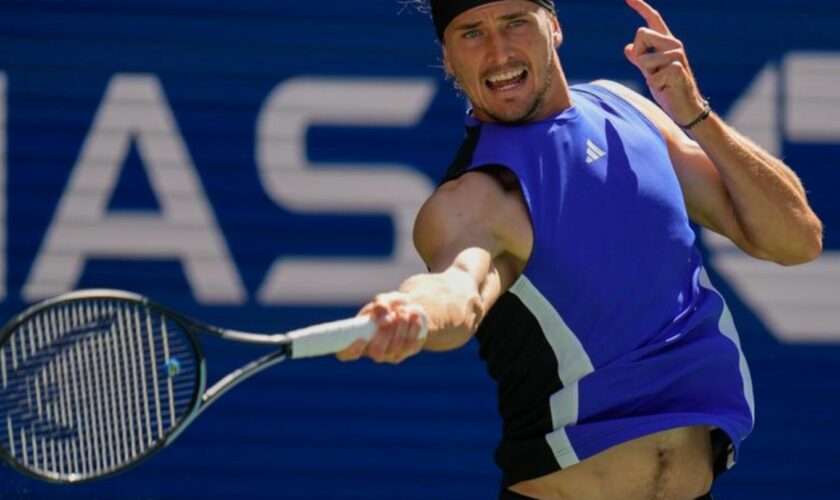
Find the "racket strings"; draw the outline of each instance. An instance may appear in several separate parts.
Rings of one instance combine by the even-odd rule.
[[[141,305],[123,301],[94,299],[72,302],[45,310],[21,324],[0,348],[0,380],[3,390],[0,399],[0,443],[17,462],[25,468],[40,472],[50,471],[59,476],[78,478],[103,474],[127,464],[157,445],[189,411],[196,392],[198,364],[193,347],[178,325]]]

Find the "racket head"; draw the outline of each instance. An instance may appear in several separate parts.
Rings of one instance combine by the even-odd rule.
[[[117,290],[97,289],[72,292],[36,304],[9,321],[0,332],[0,456],[19,472],[54,483],[78,483],[108,477],[135,466],[167,445],[190,421],[199,409],[206,382],[204,357],[192,321],[150,301],[141,295]]]

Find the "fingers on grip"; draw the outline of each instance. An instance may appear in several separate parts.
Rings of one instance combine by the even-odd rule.
[[[361,309],[360,314],[368,314],[377,323],[377,331],[369,342],[358,341],[337,355],[338,359],[344,361],[354,361],[365,355],[378,363],[398,363],[419,352],[423,347],[427,330],[427,322],[425,313],[422,307],[417,304],[410,303],[406,295],[398,292],[377,295],[372,302]]]
[[[358,339],[352,343],[349,347],[340,352],[335,355],[341,361],[354,361],[359,359],[363,354],[367,345],[366,341],[362,339]]]

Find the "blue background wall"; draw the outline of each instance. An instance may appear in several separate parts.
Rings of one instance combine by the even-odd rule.
[[[283,188],[286,176],[308,172],[313,183],[329,168],[361,173],[345,191],[393,171],[419,195],[432,188],[461,141],[464,104],[442,77],[433,31],[425,17],[392,1],[347,1],[5,0],[0,3],[0,107],[6,114],[0,137],[4,217],[0,318],[7,318],[48,290],[101,286],[135,290],[207,322],[245,330],[276,331],[349,315],[377,283],[319,281],[313,284],[280,272],[275,285],[313,291],[299,301],[271,291],[269,276],[277,258],[370,259],[393,271],[376,279],[394,287],[408,271],[422,267],[418,259],[397,255],[407,241],[398,216],[416,210],[417,200],[394,187],[392,206],[376,210],[353,199],[341,207],[326,206],[342,189],[312,187],[309,207],[307,190]],[[814,264],[790,269],[755,265],[709,235],[702,236],[714,281],[729,298],[753,372],[758,414],[756,433],[743,445],[741,463],[718,481],[714,490],[720,498],[831,498],[840,486],[839,379],[840,233],[837,229],[840,138],[836,117],[840,107],[840,7],[835,0],[661,0],[656,5],[687,47],[701,86],[719,112],[789,162],[802,178],[826,227],[826,255]],[[38,483],[0,465],[0,497],[159,498],[179,497],[390,498],[493,498],[499,477],[491,458],[499,430],[492,387],[471,345],[454,353],[421,355],[397,367],[319,359],[285,364],[238,387],[194,423],[173,446],[125,475],[89,485],[62,487]],[[227,269],[198,286],[179,257],[132,255],[118,245],[85,254],[78,278],[62,278],[43,262],[73,255],[75,233],[84,247],[87,218],[67,208],[62,224],[69,232],[48,244],[70,190],[71,171],[116,168],[118,180],[106,186],[86,185],[73,192],[82,199],[107,196],[101,215],[160,214],[166,201],[197,200],[183,192],[162,193],[152,177],[193,171],[199,183],[183,183],[207,203],[202,225],[217,237],[216,254],[187,243],[185,253],[207,259],[204,269]],[[558,11],[567,37],[560,56],[571,79],[611,78],[644,87],[622,52],[640,22],[621,0],[561,0]],[[259,121],[277,111],[280,125],[319,104],[304,100],[270,101],[300,78],[341,91],[356,84],[379,90],[356,101],[360,110],[375,102],[383,81],[408,91],[421,113],[395,124],[372,118],[314,120],[303,134],[265,132]],[[253,357],[259,349],[206,342],[212,380]],[[106,107],[108,91],[129,82],[109,109],[128,121],[149,101],[171,116],[170,122],[139,121],[137,127],[95,117]],[[142,147],[166,135],[187,153],[159,158]],[[116,142],[128,138],[126,154],[97,157],[93,140]],[[273,165],[271,144],[308,166]]]

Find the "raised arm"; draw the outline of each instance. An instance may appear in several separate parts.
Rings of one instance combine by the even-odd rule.
[[[414,238],[417,249],[431,272],[408,277],[396,291],[379,295],[361,309],[360,314],[369,314],[379,323],[379,329],[370,342],[359,341],[337,356],[342,360],[354,360],[365,355],[378,362],[398,363],[422,349],[447,350],[458,348],[467,342],[498,297],[509,288],[520,271],[530,252],[531,230],[529,217],[517,190],[506,190],[493,175],[483,172],[471,172],[442,186],[422,207],[416,220]],[[426,340],[418,339],[420,310],[425,311],[429,328]]]
[[[627,0],[628,4],[643,17],[648,27],[638,29],[635,41],[625,47],[625,55],[642,73],[657,104],[615,82],[597,81],[639,108],[660,129],[668,144],[669,152],[681,185],[690,217],[701,225],[726,236],[747,253],[755,257],[787,265],[802,263],[815,259],[822,252],[822,224],[809,206],[804,189],[794,172],[786,165],[737,132],[713,112],[685,133],[679,125],[688,125],[703,114],[705,104],[690,68],[683,44],[673,36],[658,12],[642,0]]]

